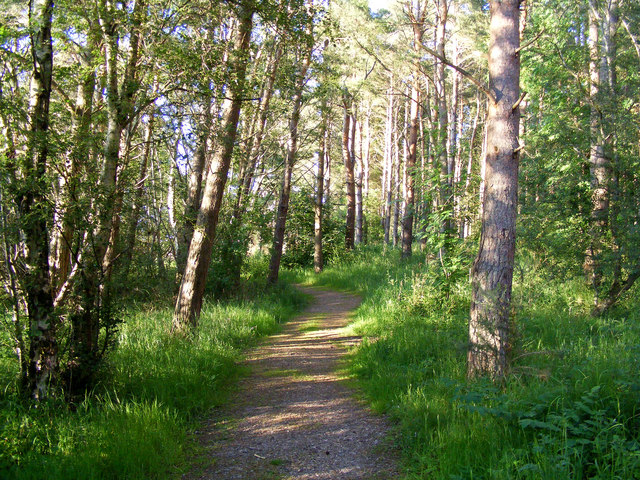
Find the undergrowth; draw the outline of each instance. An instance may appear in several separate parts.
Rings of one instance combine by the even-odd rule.
[[[235,378],[241,373],[238,361],[244,349],[255,343],[258,337],[276,332],[280,324],[302,308],[305,297],[291,287],[281,286],[267,293],[258,294],[259,286],[250,286],[242,294],[219,303],[205,302],[197,331],[190,337],[178,337],[169,333],[172,310],[169,304],[154,307],[148,303],[129,305],[125,311],[127,319],[121,328],[118,346],[110,356],[99,385],[82,400],[71,403],[56,399],[36,405],[25,403],[19,399],[15,390],[16,363],[8,347],[0,349],[0,479],[74,479],[163,479],[178,475],[187,458],[197,453],[188,433],[202,413],[223,401]]]
[[[522,252],[517,262],[513,296],[514,312],[510,361],[510,372],[504,384],[497,385],[485,380],[469,381],[465,378],[470,288],[464,267],[470,260],[469,252],[455,252],[463,261],[444,275],[439,265],[425,265],[424,255],[414,254],[412,260],[401,262],[397,251],[366,246],[328,266],[320,276],[308,271],[289,272],[291,279],[316,285],[359,292],[364,297],[351,328],[365,339],[350,355],[350,372],[359,379],[365,395],[376,410],[388,412],[398,422],[398,439],[406,459],[407,479],[640,479],[640,421],[638,403],[640,388],[640,318],[637,287],[627,300],[603,319],[589,316],[592,300],[582,277],[557,276]]]

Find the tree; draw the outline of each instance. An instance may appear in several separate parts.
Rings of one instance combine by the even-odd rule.
[[[353,146],[353,142],[355,129],[355,116],[353,112],[353,100],[346,89],[342,96],[342,101],[344,110],[344,114],[342,138],[342,151],[343,161],[345,168],[347,204],[345,239],[345,248],[349,250],[354,249],[355,239],[356,194],[355,179],[355,154]]]
[[[323,269],[324,265],[323,252],[323,215],[325,163],[327,159],[327,143],[329,131],[328,126],[328,114],[326,100],[323,99],[320,111],[322,117],[321,129],[319,137],[320,141],[320,146],[318,150],[316,184],[316,195],[314,213],[314,269],[316,273],[320,273]],[[326,48],[327,42],[324,43]]]
[[[238,128],[238,123],[243,97],[247,57],[253,23],[253,7],[242,4],[236,8],[239,23],[235,36],[233,49],[230,53],[229,69],[233,76],[229,86],[230,98],[225,99],[222,109],[222,137],[212,159],[192,239],[189,248],[185,270],[180,286],[173,319],[174,330],[184,330],[188,325],[195,326],[201,309],[216,228],[226,182]]]
[[[490,5],[489,86],[490,93],[487,132],[486,184],[479,251],[472,269],[472,298],[469,331],[468,375],[472,377],[483,375],[500,378],[506,374],[511,310],[511,295],[515,249],[515,225],[517,210],[519,109],[520,90],[519,25],[519,0],[491,0]]]
[[[419,0],[410,4],[409,19],[412,24],[414,49],[416,56],[411,86],[408,133],[406,142],[408,150],[406,167],[407,175],[407,182],[405,198],[405,209],[402,228],[402,258],[411,257],[412,252],[415,194],[415,174],[418,140],[418,127],[420,111],[420,84],[421,76],[419,58],[422,42],[426,10]]]
[[[53,54],[51,33],[53,6],[52,0],[32,0],[29,7],[29,25],[31,42],[32,68],[30,83],[30,127],[28,148],[22,167],[25,183],[16,198],[25,240],[25,252],[24,256],[25,272],[23,284],[26,299],[29,323],[29,361],[26,386],[31,397],[38,401],[46,398],[57,369],[58,341],[56,329],[59,323],[54,310],[49,274],[48,258],[49,254],[47,215],[44,179],[49,151],[49,109],[51,93],[53,62]]]
[[[313,49],[313,33],[311,25],[313,20],[309,17],[305,41],[301,49],[301,63],[300,68],[296,75],[292,93],[293,107],[289,125],[289,138],[286,149],[285,162],[279,200],[277,207],[272,249],[267,280],[269,284],[275,284],[278,278],[284,243],[285,232],[291,186],[291,179],[294,165],[297,159],[298,145],[298,129],[303,101],[303,94]]]

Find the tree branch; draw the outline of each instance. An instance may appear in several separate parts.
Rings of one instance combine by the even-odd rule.
[[[454,69],[467,78],[481,90],[490,99],[495,103],[497,102],[496,98],[490,91],[487,86],[477,79],[470,73],[466,70],[459,66],[454,64],[449,61],[444,57],[440,55],[436,52],[423,44],[420,46],[428,53],[444,63],[446,65]]]
[[[544,27],[538,35],[537,35],[532,39],[523,45],[522,45],[517,49],[516,50],[516,54],[518,54],[522,51],[529,47],[533,44],[547,31]]]

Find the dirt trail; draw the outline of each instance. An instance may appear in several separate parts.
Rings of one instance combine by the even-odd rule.
[[[348,315],[361,303],[358,297],[332,291],[300,288],[315,297],[312,305],[300,316],[285,325],[281,334],[270,338],[249,356],[247,361],[252,373],[241,381],[238,390],[225,407],[221,408],[199,434],[202,445],[210,452],[211,464],[203,466],[203,470],[186,475],[185,479],[230,480],[378,480],[399,478],[396,462],[397,454],[390,446],[387,421],[382,417],[374,415],[352,398],[354,393],[336,374],[337,363],[347,347],[359,340],[353,337],[345,337],[342,328],[348,323]]]

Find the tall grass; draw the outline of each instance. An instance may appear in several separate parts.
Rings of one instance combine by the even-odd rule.
[[[21,402],[14,391],[15,362],[5,350],[0,362],[0,479],[70,479],[163,479],[178,475],[188,456],[194,453],[195,444],[187,435],[198,416],[224,400],[240,371],[239,363],[243,350],[256,342],[259,337],[274,332],[303,305],[306,298],[292,288],[283,286],[269,293],[256,295],[252,300],[239,299],[205,304],[197,331],[190,338],[170,335],[171,311],[170,307],[128,307],[126,321],[121,328],[118,347],[110,356],[100,383],[86,399],[71,405],[55,400],[35,406]]]
[[[444,277],[437,265],[426,266],[420,254],[407,262],[400,261],[398,253],[368,246],[328,267],[320,276],[304,270],[288,274],[302,282],[360,292],[364,299],[351,328],[365,337],[363,343],[351,353],[350,368],[374,408],[391,413],[399,425],[398,440],[405,454],[408,479],[523,479],[640,478],[640,421],[638,403],[640,388],[640,318],[637,288],[626,302],[605,318],[590,317],[591,297],[582,278],[558,278],[523,253],[518,260],[513,298],[514,308],[510,373],[504,384],[495,385],[485,380],[469,381],[465,378],[470,288],[466,275]]]

